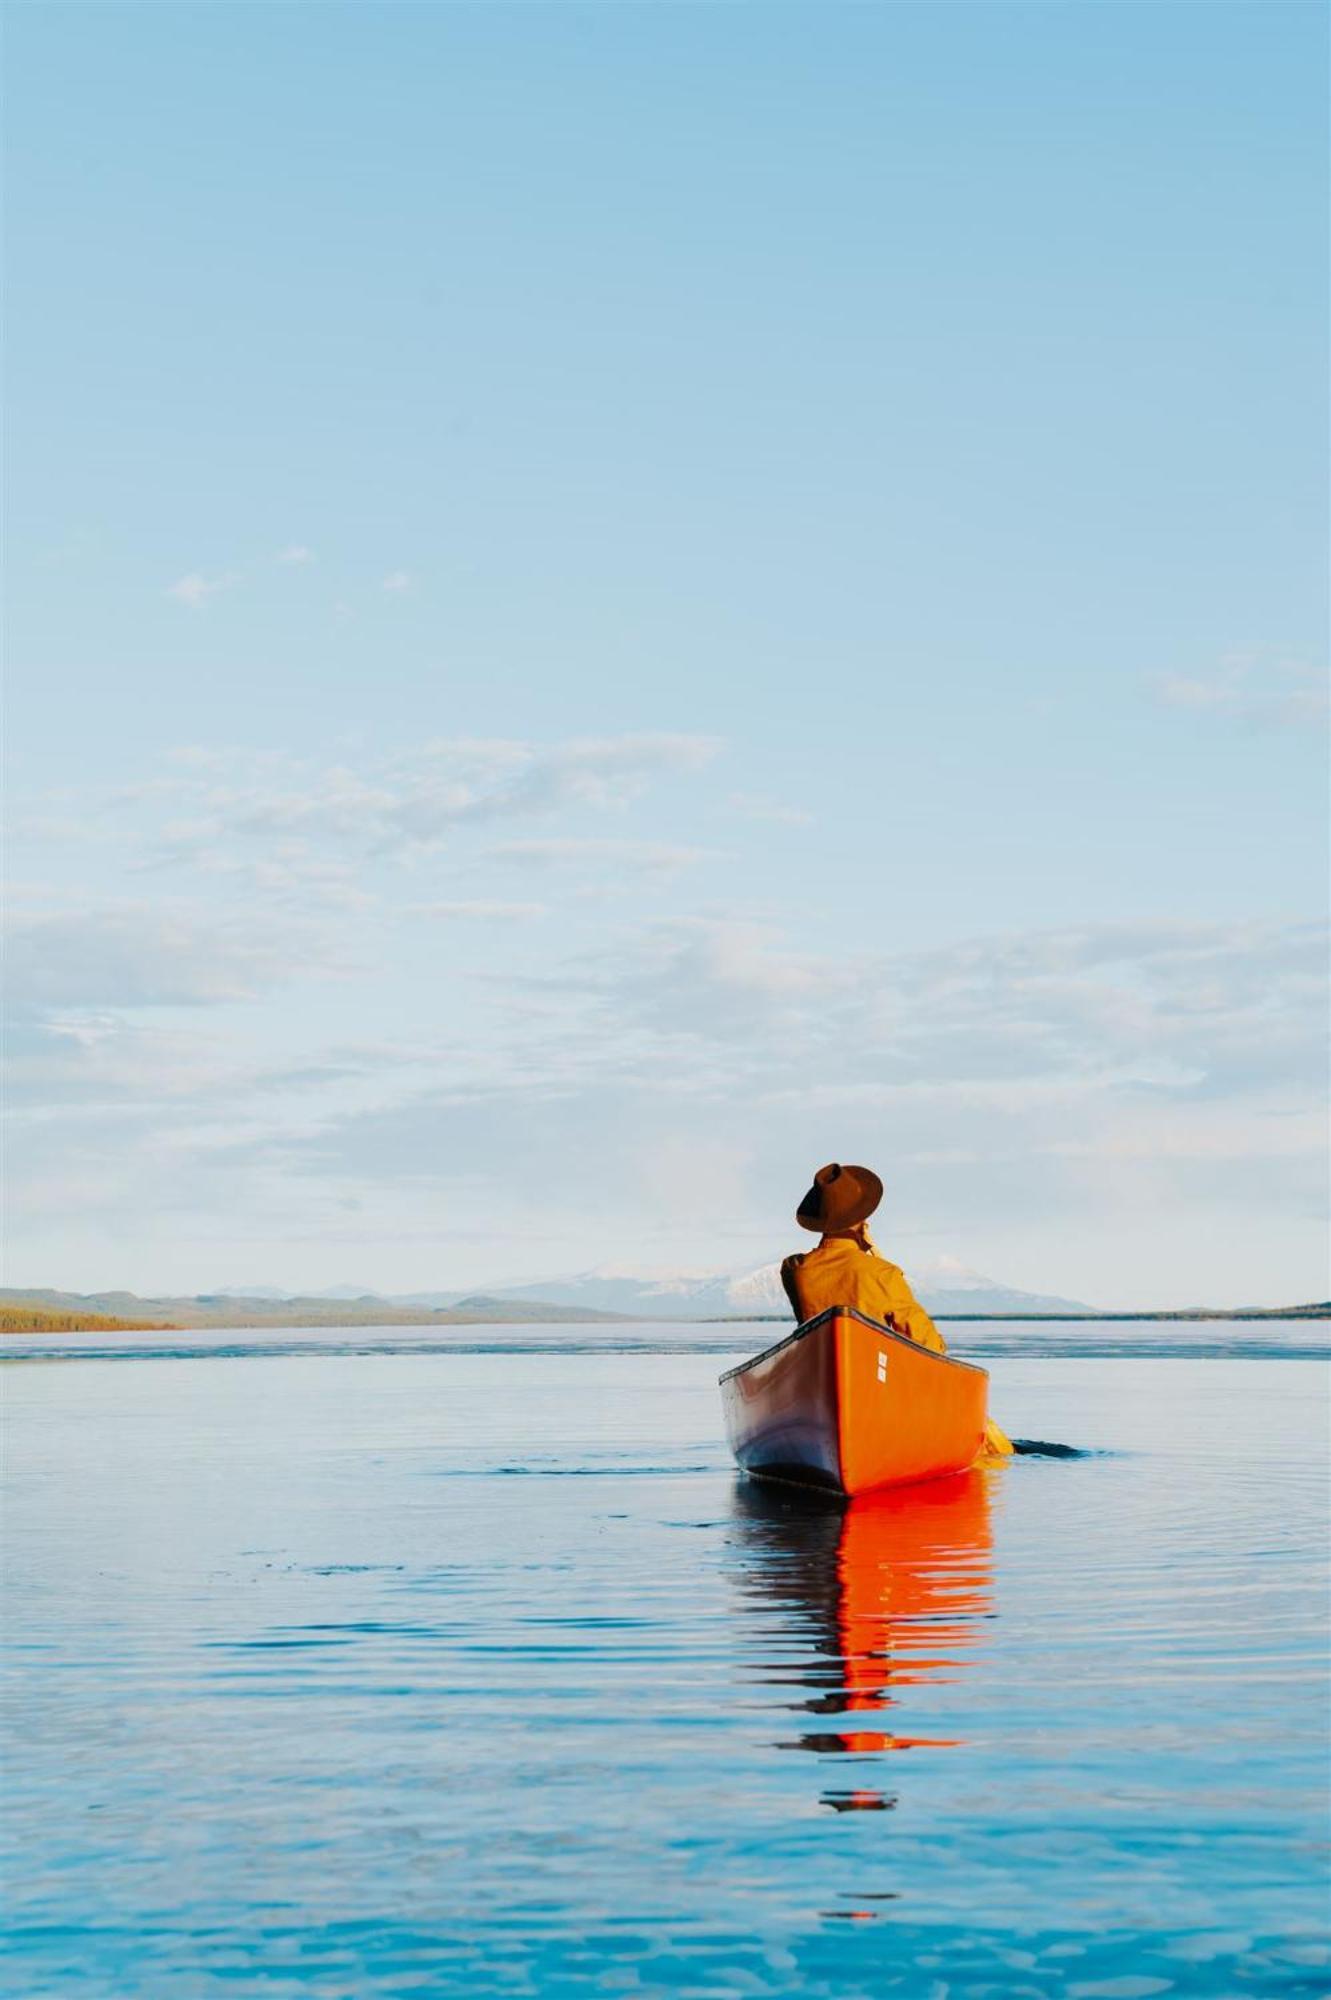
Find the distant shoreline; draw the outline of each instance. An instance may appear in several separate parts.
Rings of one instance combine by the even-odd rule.
[[[1315,1321],[1331,1319],[1331,1302],[1279,1308],[1220,1308],[1162,1309],[1135,1311],[979,1312],[973,1314],[939,1311],[929,1315],[938,1323],[1136,1323],[1140,1322]],[[787,1323],[789,1315],[768,1314],[764,1315],[729,1315],[692,1323],[704,1324]]]
[[[64,1312],[8,1307],[0,1307],[0,1334],[14,1334],[86,1332],[133,1332],[150,1330],[181,1331],[176,1322],[128,1318],[90,1313]]]
[[[691,1327],[792,1324],[788,1314],[739,1314],[686,1318],[659,1315],[645,1316],[525,1304],[510,1311],[497,1299],[480,1309],[379,1307],[334,1308],[326,1302],[286,1302],[269,1310],[255,1310],[256,1301],[235,1301],[233,1310],[221,1302],[171,1301],[160,1318],[144,1313],[108,1314],[11,1299],[0,1303],[0,1336],[82,1332],[178,1332],[347,1329],[362,1327],[476,1328],[490,1326],[564,1327],[577,1328],[661,1325]],[[1097,1325],[1138,1323],[1315,1322],[1331,1320],[1331,1304],[1321,1302],[1282,1308],[1209,1308],[1103,1311],[934,1313],[932,1317],[945,1324]]]

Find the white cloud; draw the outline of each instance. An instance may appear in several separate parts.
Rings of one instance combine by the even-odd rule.
[[[428,1017],[361,1049],[312,1028],[266,1069],[214,1037],[238,1025],[224,1011],[197,1015],[198,1035],[126,1027],[123,1010],[161,1000],[223,1000],[261,992],[319,954],[284,926],[202,938],[182,923],[170,934],[121,913],[115,925],[82,919],[75,953],[66,921],[43,945],[44,976],[23,986],[59,1010],[21,1056],[29,1093],[54,1107],[30,1167],[51,1199],[62,1148],[107,1168],[118,1146],[126,1160],[115,1197],[89,1183],[88,1201],[108,1216],[155,1196],[176,1215],[228,1207],[251,1242],[277,1218],[340,1245],[339,1202],[357,1200],[382,1273],[397,1241],[434,1242],[439,1285],[452,1280],[438,1212],[466,1242],[484,1225],[498,1277],[540,1236],[549,1268],[572,1268],[617,1244],[646,1257],[653,1242],[720,1264],[738,1237],[772,1255],[794,1199],[821,1157],[867,1157],[889,1180],[884,1240],[953,1250],[1013,1281],[1095,1297],[1225,1297],[1260,1260],[1258,1240],[1288,1228],[1305,1258],[1320,1210],[1324,930],[1272,924],[1091,926],[980,938],[928,953],[844,957],[798,948],[774,928],[700,921],[625,926],[607,950],[515,979],[493,971],[478,1009],[458,1012],[461,974],[431,982]],[[407,909],[423,921],[520,921],[531,906],[474,899]],[[1233,1277],[1202,1285],[1195,1277],[1220,1229],[1234,1241]],[[1152,1271],[1182,1274],[1165,1286],[1130,1268],[1134,1245],[1160,1235]]]
[[[1112,927],[983,939],[936,953],[842,961],[789,949],[772,931],[693,925],[626,934],[613,958],[549,976],[546,1010],[508,1016],[510,1073],[432,1083],[327,1124],[283,1154],[286,1169],[361,1189],[382,1184],[427,1207],[430,1187],[482,1214],[502,1187],[507,1213],[573,1229],[590,1204],[604,1245],[681,1225],[715,1262],[728,1232],[774,1231],[820,1157],[868,1157],[889,1179],[888,1237],[938,1238],[1018,1282],[1122,1300],[1227,1293],[1229,1278],[1199,1285],[1195,1273],[1221,1219],[1245,1241],[1302,1216],[1304,1267],[1323,1187],[1321,1001],[1324,932],[1289,925]],[[732,1161],[721,1199],[685,1217],[658,1168],[670,1159],[684,1178],[688,1159]],[[1178,1276],[1153,1281],[1115,1261],[1158,1231],[1164,1217],[1178,1233]],[[1235,1274],[1262,1261],[1236,1239]],[[1155,1272],[1168,1271],[1168,1241],[1154,1245]]]
[[[1231,655],[1210,674],[1191,676],[1172,673],[1157,677],[1153,685],[1157,699],[1167,707],[1231,720],[1255,729],[1320,730],[1326,723],[1329,705],[1327,675],[1301,662],[1269,660],[1257,655]]]
[[[747,922],[689,919],[656,926],[640,938],[636,951],[619,946],[607,960],[609,982],[617,991],[616,1003],[661,1034],[725,1042],[737,1038],[749,1043],[749,1053],[815,1043],[842,1022],[847,999],[859,1006],[866,988],[861,968],[848,958],[834,960],[791,949],[776,929]]]
[[[285,565],[298,566],[306,565],[314,561],[313,551],[305,545],[292,543],[286,546],[279,553],[277,558],[278,562]]]
[[[85,1008],[207,1004],[250,999],[296,973],[328,968],[330,954],[307,926],[266,924],[218,914],[205,917],[193,910],[140,903],[32,917],[11,924],[6,945],[7,984],[14,1005],[35,1008]]]
[[[367,852],[408,851],[436,846],[461,824],[549,816],[573,809],[606,812],[625,809],[655,782],[700,769],[719,748],[713,739],[682,735],[648,734],[543,745],[520,741],[440,740],[408,755],[377,762],[360,771],[343,764],[317,769],[293,760],[241,765],[230,781],[215,767],[192,783],[186,774],[121,791],[127,801],[169,788],[177,804],[195,808],[181,816],[201,826],[206,819],[212,838],[317,838],[346,843]],[[662,848],[656,865],[679,865],[692,853],[679,847],[670,858]]]
[[[412,905],[408,914],[437,920],[470,919],[485,921],[526,921],[546,914],[546,905],[539,903],[475,899],[455,901],[439,901]]]
[[[815,816],[806,809],[780,801],[772,800],[759,795],[736,792],[730,794],[727,802],[730,810],[738,816],[748,820],[795,826],[812,825]]]
[[[450,737],[386,757],[349,744],[337,760],[185,746],[149,778],[84,803],[94,842],[64,878],[71,906],[17,904],[10,980],[38,1032],[15,1053],[46,1151],[34,1201],[58,1200],[61,1149],[106,1167],[119,1145],[126,1157],[123,1189],[87,1196],[110,1217],[158,1199],[206,1233],[220,1194],[246,1232],[364,1201],[383,1273],[399,1225],[426,1240],[443,1191],[468,1230],[513,1190],[515,1242],[578,1229],[590,1263],[614,1240],[634,1256],[675,1215],[702,1261],[725,1261],[725,1233],[775,1227],[820,1158],[861,1155],[890,1170],[893,1222],[1016,1281],[1024,1274],[989,1238],[1026,1230],[1026,1281],[1044,1290],[1109,1291],[1067,1268],[1114,1216],[1120,1244],[1178,1214],[1206,1227],[1275,1233],[1312,1213],[1318,1181],[1314,1106],[1323,1100],[1323,932],[1287,924],[1088,924],[965,939],[937,950],[891,953],[846,936],[716,914],[718,892],[752,910],[743,882],[717,867],[683,920],[654,913],[679,906],[678,875],[719,857],[688,838],[718,798],[693,780],[718,751],[706,736],[638,733],[558,742]],[[139,857],[141,902],[95,903],[93,883],[126,884],[124,849]],[[333,973],[354,945],[358,986],[285,993],[294,980]],[[689,1191],[733,1184],[734,1200],[712,1227]],[[634,920],[613,925],[592,899],[619,896]],[[349,1053],[362,1022],[382,1045]],[[84,1156],[83,1114],[103,1132]],[[494,1276],[510,1256],[498,1230]],[[1046,1242],[1065,1263],[1041,1269]],[[584,1258],[560,1248],[551,1269]],[[649,795],[654,817],[627,810]]]
[[[753,926],[697,923],[660,928],[608,975],[619,1004],[660,1030],[744,1046],[746,1062],[774,1057],[807,1065],[824,1079],[846,1069],[862,1084],[971,1086],[1012,1082],[1029,1087],[1048,1079],[1087,1080],[1099,1088],[1221,1096],[1320,1075],[1318,995],[1326,972],[1325,927],[1272,924],[1097,926],[976,940],[924,954],[823,958],[790,949],[777,935]]]
[[[234,586],[238,579],[232,573],[209,578],[197,572],[191,572],[182,577],[167,588],[167,594],[192,610],[201,610],[216,595]]]
[[[496,844],[486,851],[486,859],[525,867],[546,868],[579,864],[598,865],[645,874],[672,875],[707,858],[709,850],[664,842],[567,837],[512,840]]]
[[[238,856],[206,848],[192,856],[201,872],[226,883],[250,902],[268,903],[307,913],[315,908],[362,914],[371,908],[375,899],[357,884],[352,868],[343,863],[317,855],[306,842],[278,842],[256,856]],[[210,825],[205,821],[203,839],[209,838]]]
[[[400,593],[406,591],[410,586],[412,580],[410,574],[404,570],[399,569],[390,572],[383,578],[382,585],[383,590],[390,593]]]

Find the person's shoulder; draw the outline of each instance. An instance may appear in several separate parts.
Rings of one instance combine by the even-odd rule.
[[[905,1276],[903,1269],[875,1251],[874,1256],[877,1264],[885,1275],[893,1282],[906,1283]]]

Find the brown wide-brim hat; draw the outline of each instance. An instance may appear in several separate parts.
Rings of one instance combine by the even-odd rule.
[[[821,1168],[796,1211],[796,1222],[810,1231],[826,1234],[852,1229],[865,1221],[878,1207],[883,1195],[883,1184],[877,1175],[865,1167],[833,1163]]]

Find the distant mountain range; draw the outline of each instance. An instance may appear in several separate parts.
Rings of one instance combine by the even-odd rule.
[[[779,1264],[773,1263],[745,1272],[640,1272],[608,1264],[571,1277],[550,1279],[516,1286],[487,1286],[488,1295],[517,1302],[535,1300],[651,1319],[686,1320],[788,1316],[790,1308],[781,1283]],[[915,1271],[913,1285],[930,1312],[1085,1312],[1093,1309],[1063,1298],[1029,1293],[1001,1285],[949,1259]]]
[[[61,1313],[93,1313],[174,1325],[468,1324],[508,1322],[589,1324],[629,1320],[684,1322],[790,1316],[777,1263],[742,1272],[639,1271],[607,1264],[580,1274],[515,1285],[495,1285],[476,1292],[446,1291],[386,1295],[348,1285],[302,1296],[264,1285],[220,1288],[207,1294],[145,1298],[121,1291],[82,1295],[53,1290],[0,1290],[0,1304],[27,1305]],[[1060,1298],[1015,1291],[948,1262],[921,1273],[917,1287],[926,1306],[936,1313],[1084,1313],[1090,1309]]]
[[[624,1315],[564,1305],[471,1296],[455,1297],[443,1307],[369,1294],[333,1297],[293,1295],[266,1289],[263,1294],[223,1292],[186,1296],[143,1297],[122,1291],[83,1295],[50,1289],[0,1289],[0,1309],[27,1308],[62,1316],[110,1317],[126,1325],[142,1327],[223,1328],[413,1325],[463,1326],[511,1323],[588,1325],[623,1322]]]
[[[459,1326],[512,1323],[589,1325],[633,1321],[685,1323],[791,1317],[776,1263],[741,1272],[646,1271],[606,1264],[580,1274],[470,1292],[448,1291],[385,1295],[347,1285],[305,1296],[258,1285],[189,1296],[140,1297],[122,1290],[83,1295],[51,1289],[0,1289],[0,1307],[63,1315],[99,1315],[141,1326],[212,1327],[419,1325]],[[1166,1311],[1105,1312],[1056,1296],[1031,1293],[1004,1286],[949,1259],[910,1268],[911,1283],[928,1310],[941,1319],[1050,1317],[1095,1320],[1279,1317],[1323,1318],[1331,1311],[1325,1304],[1279,1308],[1197,1308]]]

